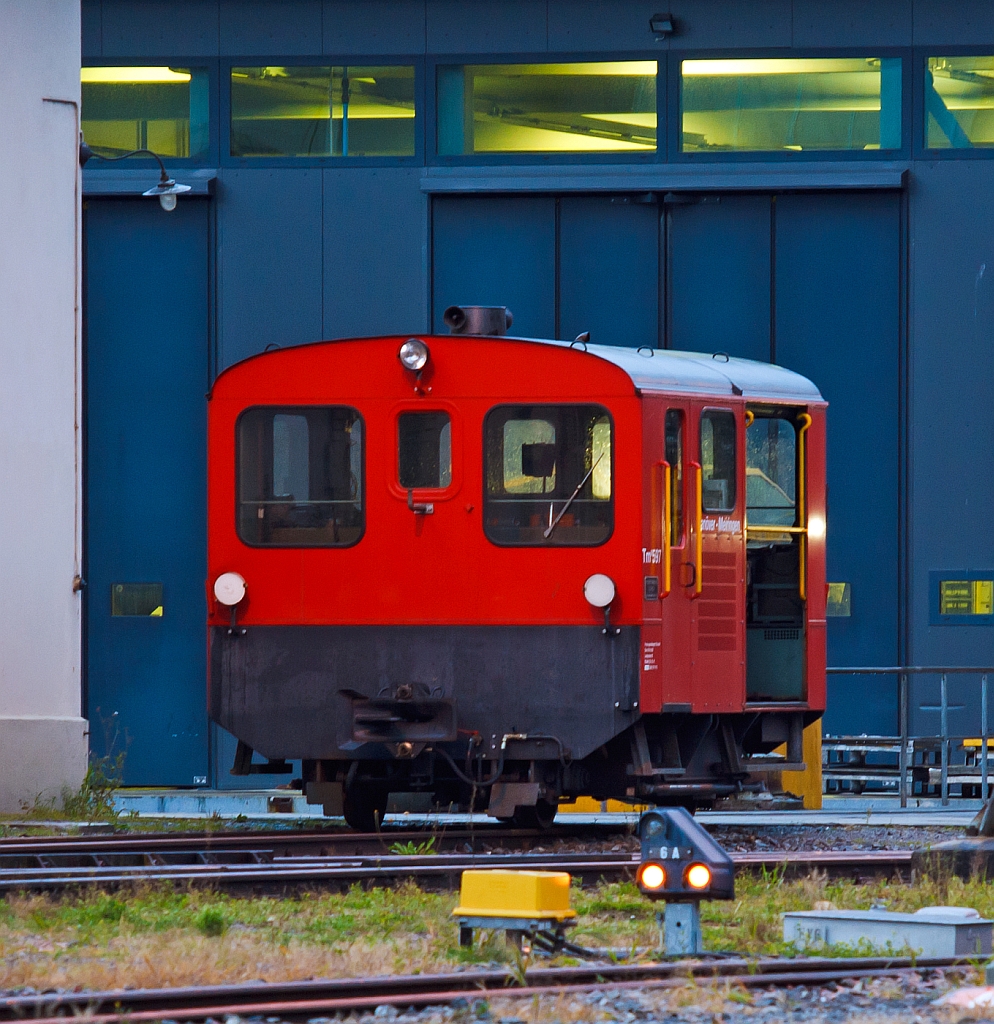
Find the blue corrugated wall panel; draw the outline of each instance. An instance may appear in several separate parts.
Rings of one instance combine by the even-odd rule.
[[[547,49],[546,3],[531,0],[426,0],[427,20],[427,46],[430,53],[490,53],[541,52]]]
[[[224,55],[244,56],[257,55],[271,60],[274,55],[286,56],[300,54],[313,55],[321,52],[322,38],[322,0],[282,0],[277,5],[268,0],[220,0],[219,20],[220,30],[220,52]]]
[[[168,0],[144,0],[140,4],[129,0],[102,0],[102,36],[104,57],[138,58],[147,56],[160,58],[172,54],[185,57],[216,56],[219,51],[218,0],[185,0],[179,3]]]
[[[425,0],[366,0],[358,4],[353,0],[325,0],[323,23],[324,53],[345,55],[356,54],[374,55],[385,54],[419,54],[425,52]]]
[[[319,340],[322,336],[322,170],[257,168],[223,170],[219,184],[218,233],[219,365],[223,367],[265,349],[270,344],[286,346]]]
[[[427,199],[418,189],[419,168],[354,168],[324,170],[323,275],[323,321],[325,338],[425,330],[428,326],[427,299]]]

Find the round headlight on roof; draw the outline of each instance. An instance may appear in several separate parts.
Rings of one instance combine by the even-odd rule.
[[[220,604],[230,607],[237,605],[245,596],[247,587],[245,579],[237,572],[224,572],[215,580],[213,590],[216,598]]]
[[[604,574],[598,573],[590,576],[585,582],[583,588],[584,596],[590,605],[595,608],[605,608],[613,603],[616,593],[616,588],[612,579]]]
[[[410,371],[419,371],[423,369],[429,359],[429,351],[427,345],[421,340],[414,338],[409,338],[401,347],[398,353],[398,357],[403,366]]]

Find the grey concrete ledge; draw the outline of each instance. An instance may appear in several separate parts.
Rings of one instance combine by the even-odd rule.
[[[908,164],[869,162],[841,162],[766,163],[651,165],[531,165],[525,166],[431,167],[421,176],[420,187],[424,193],[608,192],[712,191],[870,190],[893,190],[905,187]]]

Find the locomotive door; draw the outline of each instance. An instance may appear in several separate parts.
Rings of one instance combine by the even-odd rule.
[[[661,472],[657,484],[663,499],[658,506],[662,521],[660,592],[663,663],[661,710],[673,712],[691,710],[691,676],[693,657],[687,640],[690,630],[692,605],[686,598],[687,588],[693,585],[693,568],[689,560],[690,540],[687,499],[688,464],[693,457],[688,444],[688,426],[691,416],[689,404],[664,401]]]
[[[693,426],[686,487],[689,522],[688,558],[690,573],[684,593],[690,612],[692,702],[695,711],[740,711],[744,702],[744,657],[745,571],[743,525],[744,487],[741,453],[742,411],[726,406],[694,402],[690,419]]]

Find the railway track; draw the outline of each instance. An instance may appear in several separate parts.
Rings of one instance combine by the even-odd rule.
[[[274,1017],[293,1020],[324,1014],[359,1012],[388,1004],[401,1009],[451,1003],[457,999],[501,995],[523,997],[607,990],[674,988],[688,984],[717,984],[750,988],[803,986],[810,987],[869,977],[892,976],[969,964],[967,959],[848,958],[751,959],[728,958],[720,960],[637,965],[605,965],[528,970],[522,978],[507,971],[480,970],[430,975],[408,975],[180,988],[8,996],[0,1000],[0,1020],[31,1020],[35,1024],[80,1017],[90,1024],[111,1024],[118,1021],[155,1021],[167,1016],[186,1020],[223,1019],[229,1015]]]
[[[528,852],[528,848],[556,837],[543,833],[495,829],[489,833],[452,831],[442,836],[422,833],[342,834],[314,833],[197,834],[184,836],[133,836],[26,838],[0,841],[0,892],[24,889],[56,890],[76,886],[119,886],[145,881],[278,890],[290,886],[343,887],[355,884],[389,884],[404,878],[437,888],[456,888],[462,871],[469,867],[526,867],[568,871],[584,881],[633,877],[639,855],[628,852],[559,853]],[[795,874],[818,869],[834,875],[875,876],[910,870],[911,851],[832,851],[768,851],[731,854],[736,864],[744,868],[779,870]],[[445,852],[424,854],[390,853],[391,844],[401,841],[415,849],[433,839]],[[519,853],[490,853],[488,849],[495,844],[526,847]],[[596,838],[612,835],[603,831]]]

